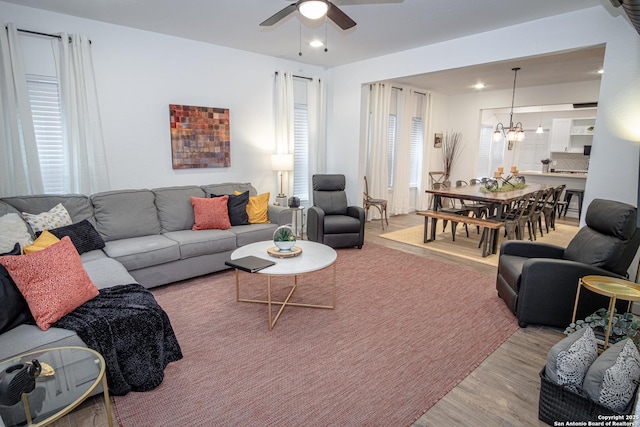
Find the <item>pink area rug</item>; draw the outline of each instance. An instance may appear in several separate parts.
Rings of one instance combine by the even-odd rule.
[[[267,305],[236,302],[234,273],[229,271],[170,285],[153,291],[159,303],[168,312],[185,358],[166,367],[164,382],[155,390],[114,398],[117,420],[121,426],[397,426],[411,424],[474,369],[518,328],[516,320],[497,296],[495,278],[373,244],[368,243],[361,249],[339,249],[337,264],[337,306],[335,310],[287,307],[273,330],[267,330]],[[331,268],[303,276],[294,297],[305,302],[330,303]],[[266,277],[256,274],[241,273],[241,297],[258,297],[266,293]],[[279,278],[274,286],[284,292],[289,284],[285,278]]]

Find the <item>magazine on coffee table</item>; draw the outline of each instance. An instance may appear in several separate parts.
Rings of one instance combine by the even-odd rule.
[[[268,267],[277,264],[273,261],[269,260],[250,255],[225,262],[225,264],[236,269],[237,269],[251,273],[253,273]]]

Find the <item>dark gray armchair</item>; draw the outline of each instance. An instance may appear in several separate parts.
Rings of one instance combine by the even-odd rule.
[[[358,246],[356,247],[361,248],[364,242],[365,213],[363,208],[358,206],[348,206],[345,190],[345,176],[341,174],[320,174],[312,176],[313,192],[313,206],[309,208],[307,216],[307,233],[309,240],[325,244],[334,248]]]
[[[587,275],[600,275],[624,278],[640,244],[640,232],[636,225],[637,208],[628,204],[608,200],[594,199],[588,207],[585,219],[586,225],[579,231],[566,248],[539,242],[519,241],[506,241],[501,245],[496,285],[498,294],[517,317],[520,326],[524,327],[528,324],[539,324],[564,328],[571,322],[573,313],[578,280]],[[598,309],[608,307],[608,298],[584,290],[580,295],[576,318],[580,320]],[[618,310],[626,311],[627,303],[619,300]]]

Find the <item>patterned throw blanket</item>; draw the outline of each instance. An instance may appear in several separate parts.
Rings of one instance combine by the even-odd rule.
[[[168,363],[182,359],[181,350],[167,315],[149,291],[139,284],[117,286],[100,290],[99,295],[81,306],[58,321],[53,326],[75,331],[88,346],[101,354],[105,358],[107,379],[110,393],[114,395],[124,395],[131,391],[148,391],[160,385],[164,376],[164,369]]]

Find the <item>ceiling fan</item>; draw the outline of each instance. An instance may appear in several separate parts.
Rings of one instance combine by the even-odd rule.
[[[333,3],[327,0],[300,0],[289,5],[261,23],[260,26],[271,26],[275,24],[297,10],[304,16],[310,19],[318,19],[325,15],[342,29],[346,30],[355,26],[356,22],[354,21]]]

